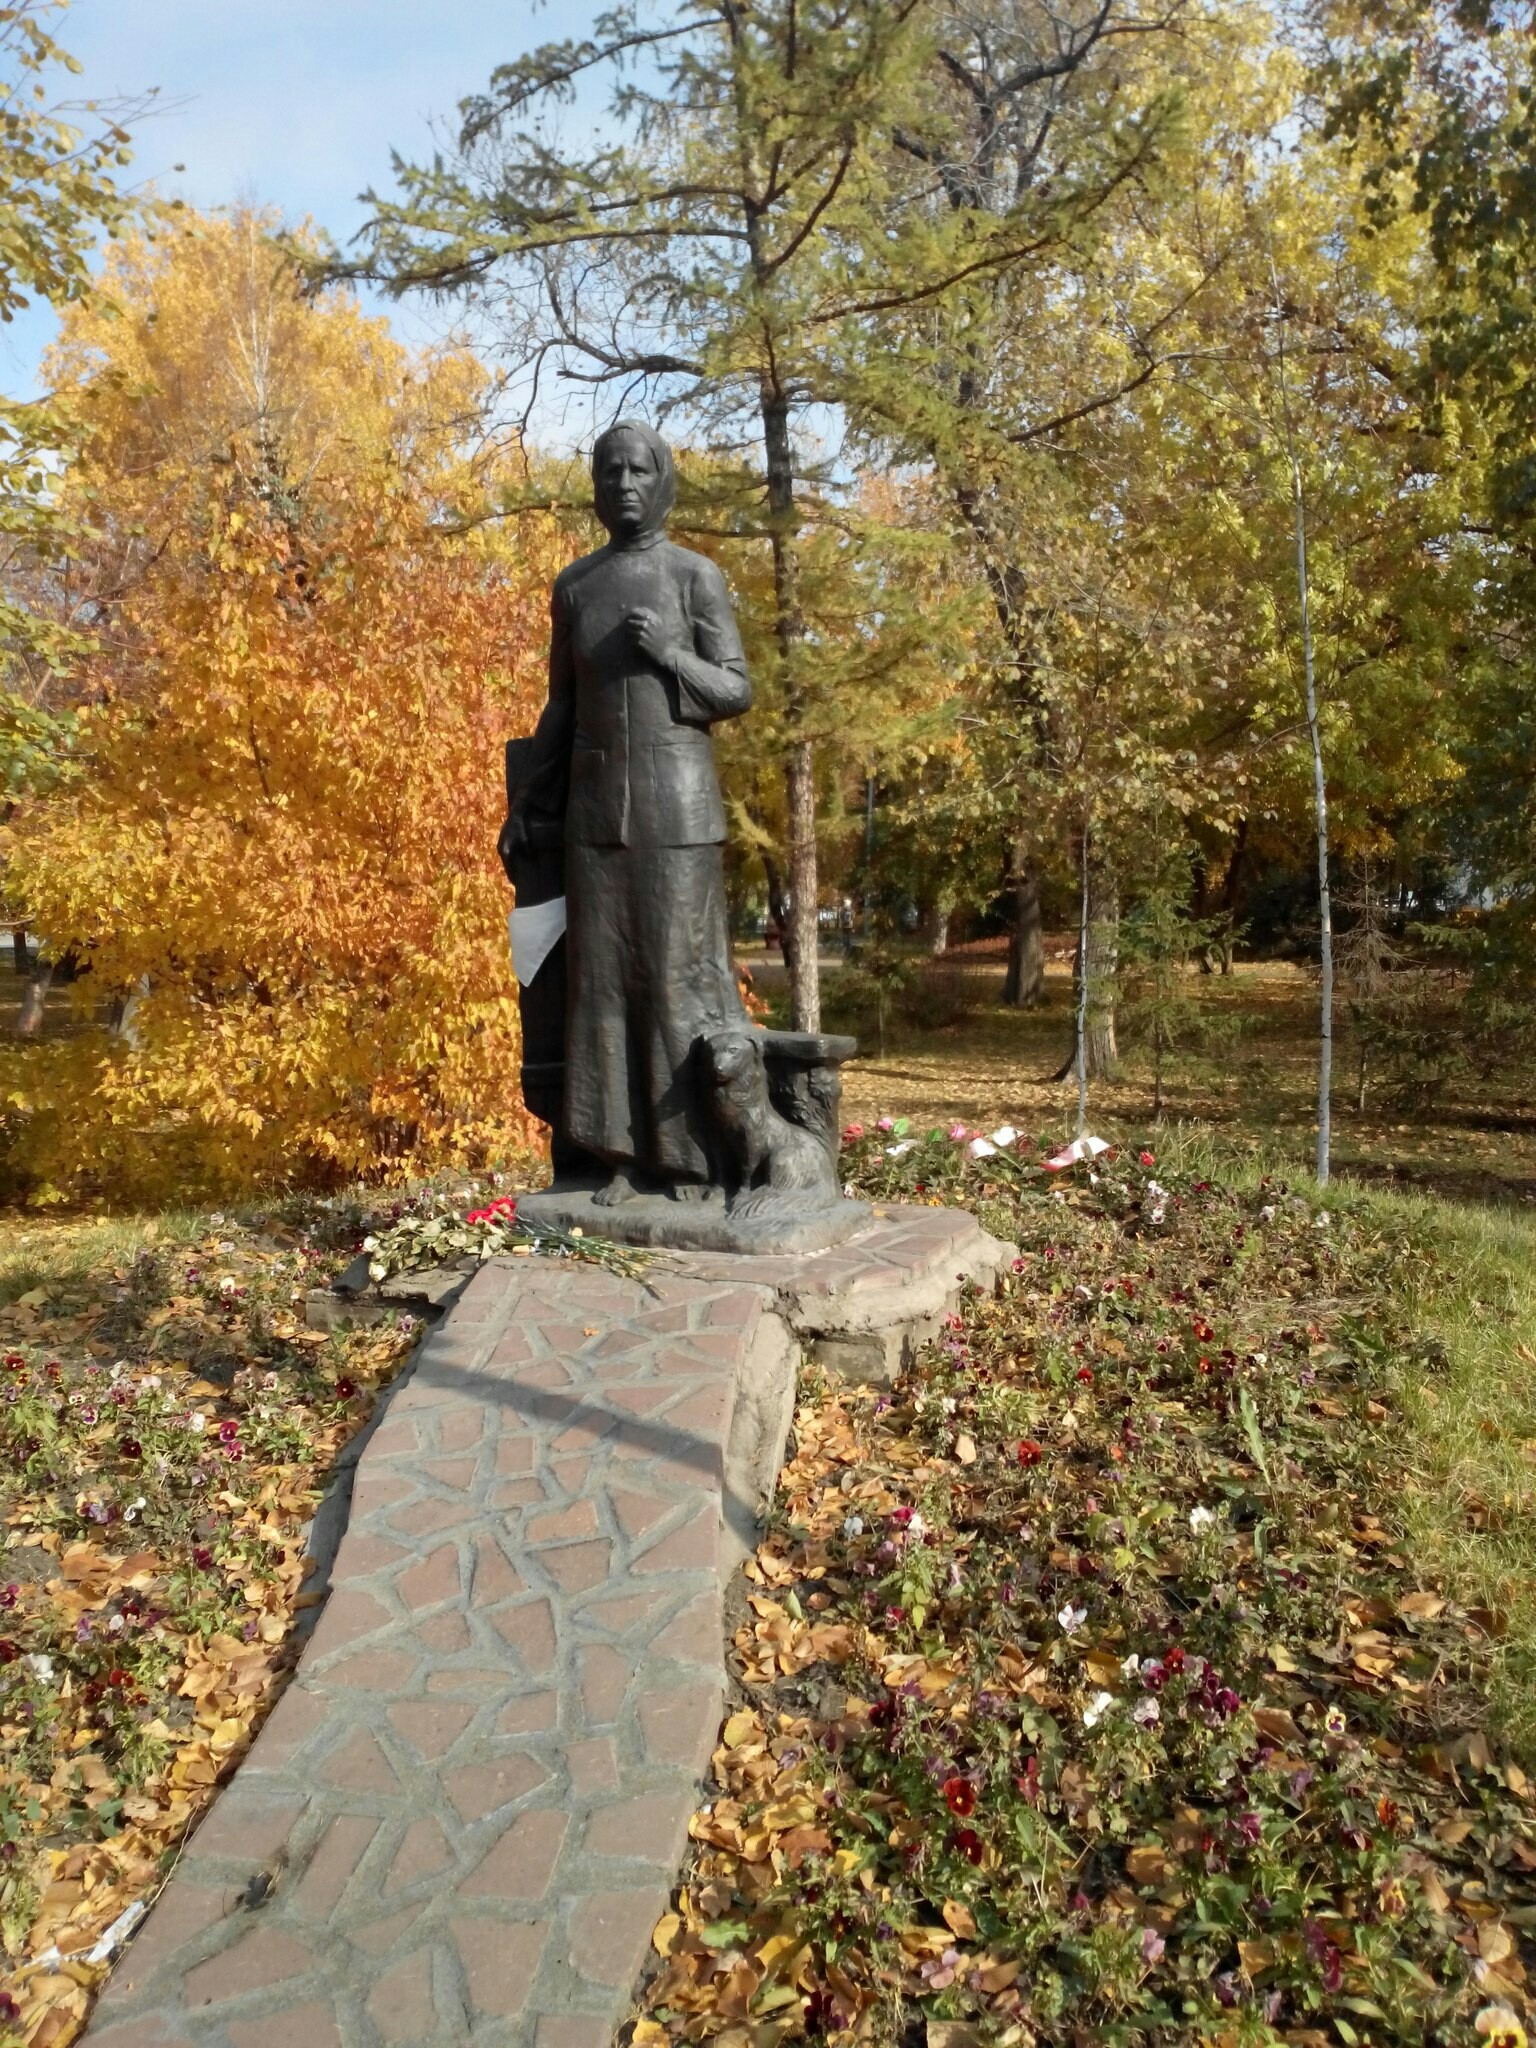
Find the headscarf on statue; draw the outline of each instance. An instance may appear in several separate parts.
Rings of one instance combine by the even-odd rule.
[[[595,512],[611,537],[610,545],[617,547],[646,546],[660,537],[675,505],[677,478],[671,450],[656,431],[640,420],[622,419],[607,429],[595,441],[591,457]],[[639,441],[652,455],[658,479],[641,531],[620,541],[613,533],[617,522],[613,506],[605,503],[601,474],[602,460],[607,446],[622,435]]]

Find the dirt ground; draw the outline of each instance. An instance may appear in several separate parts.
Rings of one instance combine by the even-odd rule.
[[[1036,1136],[1055,1138],[1076,1124],[1076,1083],[1051,1080],[1070,1052],[1073,1036],[1070,963],[1064,958],[1050,960],[1044,1005],[1021,1013],[1001,1006],[1002,962],[970,956],[943,967],[962,1007],[956,1022],[928,1032],[889,1028],[884,1056],[864,1052],[844,1069],[844,1111],[849,1120],[906,1114],[923,1125],[960,1119],[982,1126],[1007,1120]],[[1316,978],[1289,962],[1238,963],[1230,977],[1198,977],[1198,993],[1216,1018],[1218,1051],[1173,1057],[1166,1068],[1164,1123],[1208,1140],[1218,1152],[1251,1152],[1307,1171],[1316,1155]],[[1461,1200],[1536,1204],[1536,1076],[1520,1076],[1508,1095],[1454,1095],[1411,1117],[1368,1092],[1365,1112],[1356,1109],[1357,1049],[1342,1019],[1335,1047],[1332,1162],[1336,1172]],[[1117,1079],[1092,1084],[1089,1127],[1112,1134],[1146,1131],[1151,1122],[1151,1063],[1139,1047],[1126,1045]],[[752,960],[755,986],[771,1002],[785,989],[782,965]],[[828,961],[824,987],[833,1000],[841,963]]]

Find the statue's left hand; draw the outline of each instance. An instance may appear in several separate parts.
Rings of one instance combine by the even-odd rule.
[[[673,651],[658,614],[648,608],[640,607],[631,612],[626,623],[632,647],[663,668],[670,665]]]

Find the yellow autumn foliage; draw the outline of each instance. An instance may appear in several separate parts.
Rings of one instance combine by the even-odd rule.
[[[554,522],[523,521],[510,537],[446,535],[447,514],[482,490],[497,454],[479,430],[484,371],[463,351],[413,358],[346,293],[307,298],[269,219],[211,218],[113,252],[102,302],[70,313],[51,370],[93,425],[65,487],[89,498],[100,551],[75,576],[90,597],[99,648],[83,667],[77,756],[55,788],[22,802],[3,832],[7,892],[57,954],[71,948],[88,969],[76,983],[78,1030],[8,1056],[0,1081],[9,1169],[34,1195],[324,1183],[483,1163],[528,1147],[534,1134],[518,1098],[518,1014],[506,938],[507,889],[495,860],[504,738],[530,729],[542,699],[547,584],[571,551]]]

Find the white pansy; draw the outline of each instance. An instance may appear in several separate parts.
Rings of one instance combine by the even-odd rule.
[[[1128,1680],[1134,1680],[1137,1676],[1140,1669],[1140,1660],[1134,1653],[1124,1659],[1121,1665],[1122,1675]]]
[[[55,1674],[53,1662],[50,1657],[37,1653],[27,1654],[24,1660],[38,1678],[45,1683],[52,1683]]]
[[[199,1411],[193,1411],[188,1418],[188,1427],[193,1434],[202,1434],[206,1428],[207,1422],[206,1415]]]
[[[1069,1602],[1058,1611],[1056,1618],[1064,1633],[1070,1634],[1080,1627],[1086,1618],[1086,1609],[1074,1606]]]
[[[920,1512],[914,1512],[907,1526],[908,1536],[915,1539],[921,1537],[927,1530],[928,1526]]]
[[[984,1137],[978,1136],[971,1139],[967,1148],[971,1157],[979,1159],[995,1155],[998,1148],[992,1141]]]
[[[855,1514],[849,1514],[844,1520],[842,1527],[844,1537],[851,1540],[862,1534],[866,1525],[861,1517]]]
[[[1018,1130],[1010,1124],[1005,1123],[990,1133],[990,1142],[995,1146],[1000,1148],[1012,1145],[1019,1136]]]
[[[1198,1535],[1215,1524],[1216,1516],[1212,1510],[1203,1506],[1197,1506],[1190,1511],[1189,1522],[1191,1532]]]
[[[1132,1711],[1133,1720],[1138,1726],[1149,1727],[1156,1725],[1160,1718],[1159,1702],[1149,1694],[1143,1696],[1136,1704]]]
[[[1096,1726],[1117,1703],[1114,1694],[1101,1691],[1094,1695],[1088,1705],[1084,1708],[1082,1717],[1084,1727],[1090,1729]]]
[[[915,1147],[917,1141],[910,1139],[906,1139],[886,1148],[886,1156],[893,1158],[900,1158]]]

